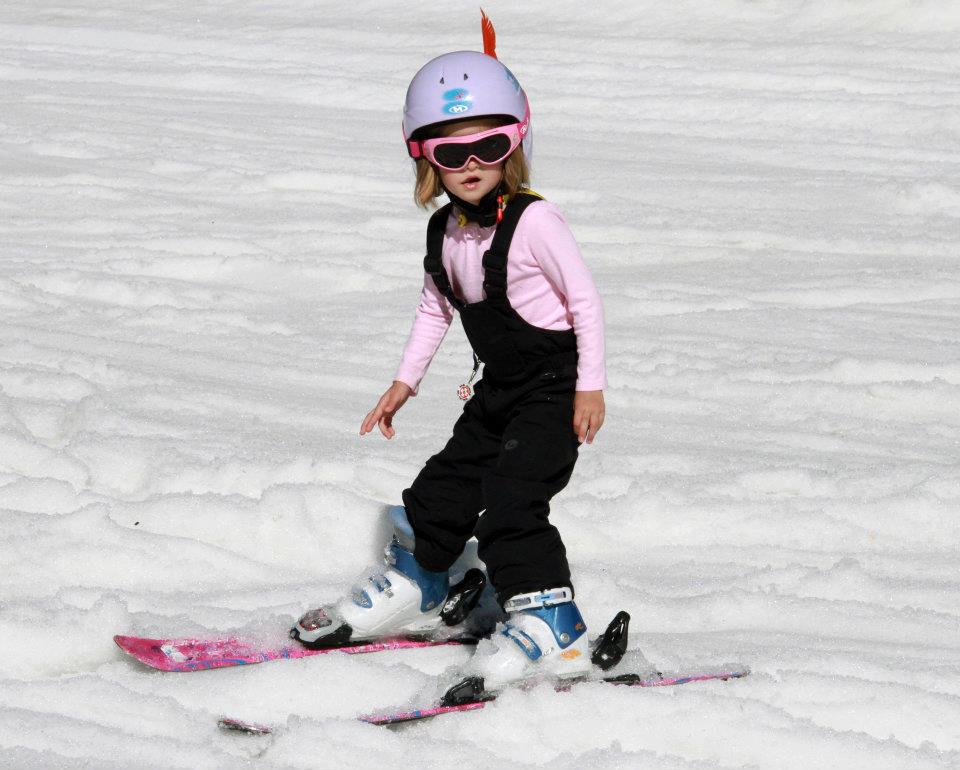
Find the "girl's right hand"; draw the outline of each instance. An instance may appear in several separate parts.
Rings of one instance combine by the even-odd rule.
[[[375,425],[379,425],[381,433],[388,439],[392,439],[395,434],[392,424],[393,415],[398,411],[412,394],[411,388],[403,382],[395,380],[391,386],[381,397],[376,407],[366,415],[360,429],[360,435],[362,436],[372,431]]]

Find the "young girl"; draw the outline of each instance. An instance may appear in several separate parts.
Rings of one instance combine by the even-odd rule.
[[[408,89],[402,125],[409,155],[416,160],[416,202],[424,208],[444,191],[451,201],[432,216],[428,229],[424,284],[413,327],[394,381],[362,423],[361,436],[378,427],[387,439],[394,437],[393,417],[417,388],[457,312],[483,374],[443,450],[430,459],[390,514],[397,534],[387,550],[387,567],[331,612],[307,613],[292,633],[307,645],[435,630],[448,588],[448,571],[474,533],[497,596],[510,619],[475,655],[470,669],[492,690],[516,679],[542,674],[562,678],[582,675],[589,667],[586,627],[576,607],[565,549],[548,516],[550,499],[568,484],[580,443],[591,443],[604,420],[604,377],[602,304],[575,241],[559,211],[527,188],[531,150],[530,113],[526,95],[511,72],[491,54],[458,51],[431,60],[416,74]],[[461,397],[469,397],[469,386],[461,386]]]

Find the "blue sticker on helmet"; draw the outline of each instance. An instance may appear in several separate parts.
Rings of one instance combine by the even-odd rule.
[[[464,88],[455,88],[447,91],[441,96],[446,103],[442,108],[445,113],[451,115],[461,115],[469,111],[472,107],[472,98],[468,90]]]

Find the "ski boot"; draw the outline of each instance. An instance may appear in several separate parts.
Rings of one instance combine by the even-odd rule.
[[[434,572],[423,569],[414,558],[414,535],[403,506],[393,506],[389,513],[394,529],[394,536],[384,552],[384,565],[374,571],[345,598],[332,608],[318,608],[305,613],[291,630],[290,636],[308,647],[316,649],[342,646],[389,637],[431,638],[444,625],[452,626],[462,621],[478,601],[485,583],[485,575],[478,569],[468,571],[463,581],[450,589],[448,571]]]
[[[582,677],[589,673],[591,666],[591,655],[584,621],[574,602],[571,588],[557,588],[515,596],[503,604],[509,616],[503,627],[488,640],[482,642],[466,670],[469,680],[482,680],[481,691],[494,692],[516,682],[539,678],[558,680]]]
[[[593,643],[590,664],[600,671],[605,672],[617,666],[627,652],[630,616],[626,611],[620,611],[609,624],[602,636]],[[448,688],[440,700],[439,705],[443,707],[453,707],[493,700],[497,697],[494,689],[487,689],[483,676],[473,675],[465,678]],[[636,684],[640,677],[635,672],[608,677],[602,680],[613,683]]]

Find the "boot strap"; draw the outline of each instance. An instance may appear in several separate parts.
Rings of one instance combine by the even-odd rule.
[[[573,590],[568,587],[562,587],[516,595],[504,602],[504,609],[507,613],[552,606],[573,601]]]

